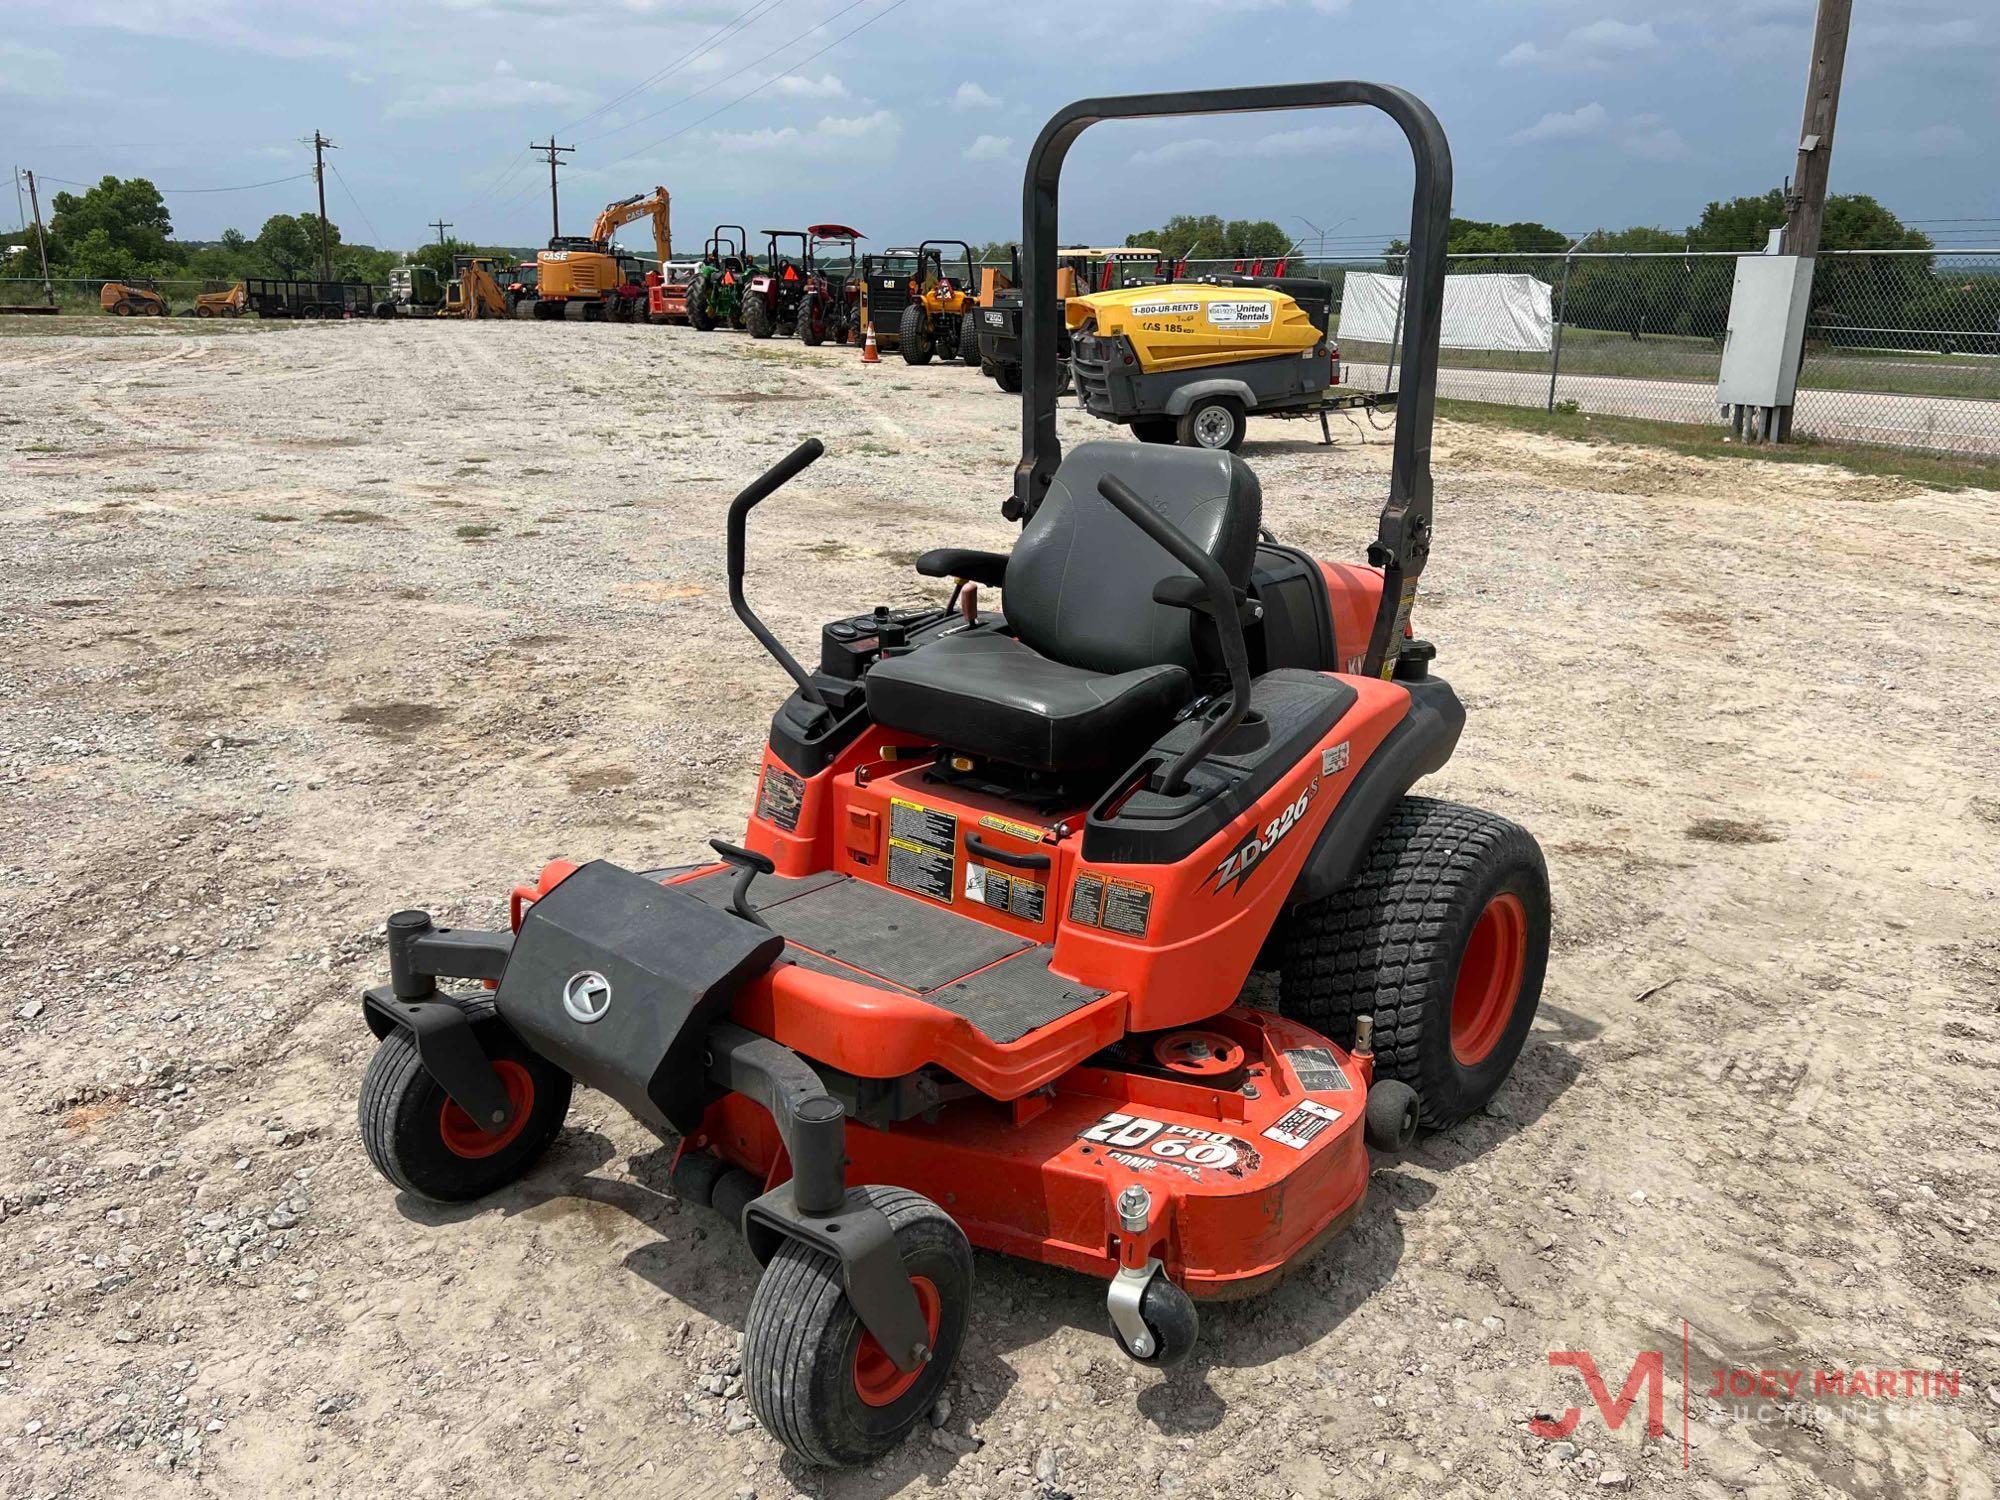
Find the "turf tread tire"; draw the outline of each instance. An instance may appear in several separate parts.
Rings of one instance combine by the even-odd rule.
[[[890,1451],[924,1418],[950,1375],[963,1339],[973,1275],[972,1253],[963,1233],[949,1215],[925,1197],[903,1188],[868,1187],[871,1204],[887,1216],[907,1262],[915,1253],[936,1270],[940,1256],[957,1270],[957,1287],[944,1287],[941,1320],[932,1360],[914,1387],[889,1407],[862,1409],[892,1413],[882,1431],[861,1433],[839,1419],[854,1410],[844,1399],[852,1393],[853,1372],[844,1347],[858,1321],[847,1305],[837,1260],[799,1241],[786,1239],[773,1255],[757,1285],[746,1322],[743,1355],[744,1384],[752,1409],[768,1433],[805,1461],[826,1466],[852,1466],[868,1462]]]
[[[1505,1081],[1531,1027],[1546,969],[1551,909],[1545,862],[1531,833],[1499,815],[1436,799],[1408,796],[1396,806],[1352,880],[1337,893],[1295,909],[1285,920],[1280,949],[1280,1010],[1344,1047],[1352,1045],[1357,1014],[1372,1015],[1376,1076],[1406,1082],[1418,1095],[1424,1127],[1446,1128],[1482,1108]],[[1472,1069],[1457,1064],[1450,1047],[1451,1001],[1458,965],[1473,925],[1491,897],[1504,889],[1520,896],[1528,911],[1527,953],[1515,1010],[1493,1051]]]

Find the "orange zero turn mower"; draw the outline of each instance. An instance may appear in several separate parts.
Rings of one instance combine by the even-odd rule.
[[[1109,1330],[1134,1360],[1171,1366],[1190,1352],[1202,1300],[1253,1296],[1313,1254],[1362,1208],[1372,1148],[1398,1150],[1419,1127],[1450,1128],[1501,1087],[1533,1021],[1548,951],[1550,902],[1542,855],[1528,832],[1492,814],[1408,794],[1454,750],[1464,713],[1409,623],[1432,535],[1430,440],[1450,192],[1449,148],[1432,112],[1399,88],[1337,82],[1088,100],[1058,112],[1030,152],[1024,187],[1023,451],[1006,511],[1023,529],[1009,554],[945,547],[917,560],[918,574],[956,582],[943,602],[834,619],[809,670],[762,624],[743,593],[748,513],[822,455],[810,440],[737,496],[727,519],[731,604],[796,685],[774,717],[746,832],[702,866],[644,871],[562,860],[516,891],[507,930],[464,932],[404,910],[388,922],[390,980],[363,1000],[379,1046],[361,1089],[361,1131],[375,1165],[399,1187],[440,1200],[476,1199],[517,1179],[560,1131],[575,1084],[603,1091],[675,1146],[675,1191],[723,1214],[765,1267],[745,1320],[744,1385],[765,1429],[811,1463],[865,1464],[909,1432],[948,1380],[974,1306],[972,1246],[1065,1267],[1105,1282]],[[1061,163],[1076,135],[1103,120],[1343,106],[1380,108],[1401,127],[1415,154],[1404,373],[1388,498],[1366,563],[1321,563],[1263,530],[1258,478],[1235,453],[1103,440],[1063,453],[1057,440],[1056,202]],[[1256,967],[1279,971],[1277,1012],[1237,1003]]]

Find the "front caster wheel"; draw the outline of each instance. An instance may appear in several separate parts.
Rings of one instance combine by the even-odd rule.
[[[1198,1340],[1199,1318],[1196,1305],[1187,1292],[1156,1269],[1150,1275],[1137,1301],[1136,1312],[1144,1327],[1144,1344],[1135,1341],[1136,1330],[1127,1329],[1114,1307],[1113,1331],[1125,1353],[1139,1363],[1165,1369],[1175,1368],[1186,1360]],[[1116,1300],[1119,1288],[1116,1282],[1111,1296]]]
[[[376,1170],[399,1188],[436,1201],[453,1202],[480,1198],[520,1178],[549,1145],[561,1128],[570,1102],[573,1082],[566,1072],[528,1050],[499,1018],[490,997],[478,997],[464,1004],[476,1038],[505,1085],[514,1114],[511,1122],[498,1132],[488,1132],[453,1102],[422,1065],[409,1032],[392,1030],[379,1044],[364,1076],[358,1112],[363,1143]]]
[[[833,1466],[866,1464],[891,1450],[930,1409],[953,1368],[962,1343],[974,1269],[969,1244],[955,1222],[927,1198],[900,1188],[867,1188],[872,1205],[888,1217],[930,1333],[930,1359],[909,1372],[900,1371],[861,1323],[844,1294],[839,1262],[801,1242],[789,1239],[776,1250],[756,1288],[747,1320],[743,1358],[746,1390],[753,1410],[767,1431],[807,1462]]]

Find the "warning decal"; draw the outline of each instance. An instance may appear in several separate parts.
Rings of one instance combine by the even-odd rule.
[[[1146,936],[1154,892],[1150,886],[1120,882],[1106,882],[1104,890],[1101,924],[1105,929],[1137,937]]]
[[[1296,1150],[1304,1150],[1331,1125],[1342,1119],[1339,1111],[1312,1100],[1305,1100],[1261,1133],[1263,1137]]]
[[[1331,1051],[1325,1048],[1287,1049],[1284,1054],[1304,1090],[1310,1093],[1347,1091],[1353,1086]]]
[[[1022,875],[1012,874],[968,861],[963,888],[969,900],[980,903],[991,909],[1008,913],[1028,922],[1041,923],[1045,910],[1045,886]]]
[[[757,816],[789,832],[795,832],[798,826],[805,784],[802,779],[776,765],[767,765],[760,786],[757,808]]]
[[[901,799],[892,799],[888,858],[886,877],[889,884],[947,903],[954,901],[954,870],[957,839],[957,820],[949,814]]]
[[[1101,877],[1087,873],[1079,873],[1074,880],[1067,918],[1072,922],[1093,926],[1099,924],[1104,893],[1104,882]]]

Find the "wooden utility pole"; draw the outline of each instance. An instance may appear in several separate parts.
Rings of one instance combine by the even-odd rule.
[[[1830,159],[1850,26],[1852,0],[1819,0],[1794,178],[1786,200],[1788,219],[1781,241],[1781,253],[1809,257],[1816,254],[1820,241],[1829,179]]]
[[[1830,174],[1830,160],[1850,27],[1852,0],[1818,0],[1806,93],[1794,175],[1786,195],[1787,222],[1780,237],[1780,254],[1809,258],[1816,256],[1821,239]],[[1790,439],[1794,408],[1789,406],[1777,409],[1775,439],[1781,443]]]
[[[49,274],[45,235],[39,211],[38,193],[33,172],[28,169],[25,173],[27,181],[30,201],[33,210],[36,239],[43,279],[45,296],[49,307],[57,306]]]
[[[315,129],[312,140],[315,151],[315,176],[318,193],[318,211],[322,252],[322,280],[332,282],[330,234],[326,212],[323,153],[324,149],[336,149],[335,145]]]
[[[438,243],[441,248],[446,242],[445,231],[454,226],[450,221],[431,221],[429,227],[435,228],[438,233]]]
[[[548,165],[551,199],[551,240],[560,236],[557,184],[557,171],[560,156],[574,152],[575,146],[558,146],[552,134],[547,143],[530,143],[529,149],[543,153]]]

